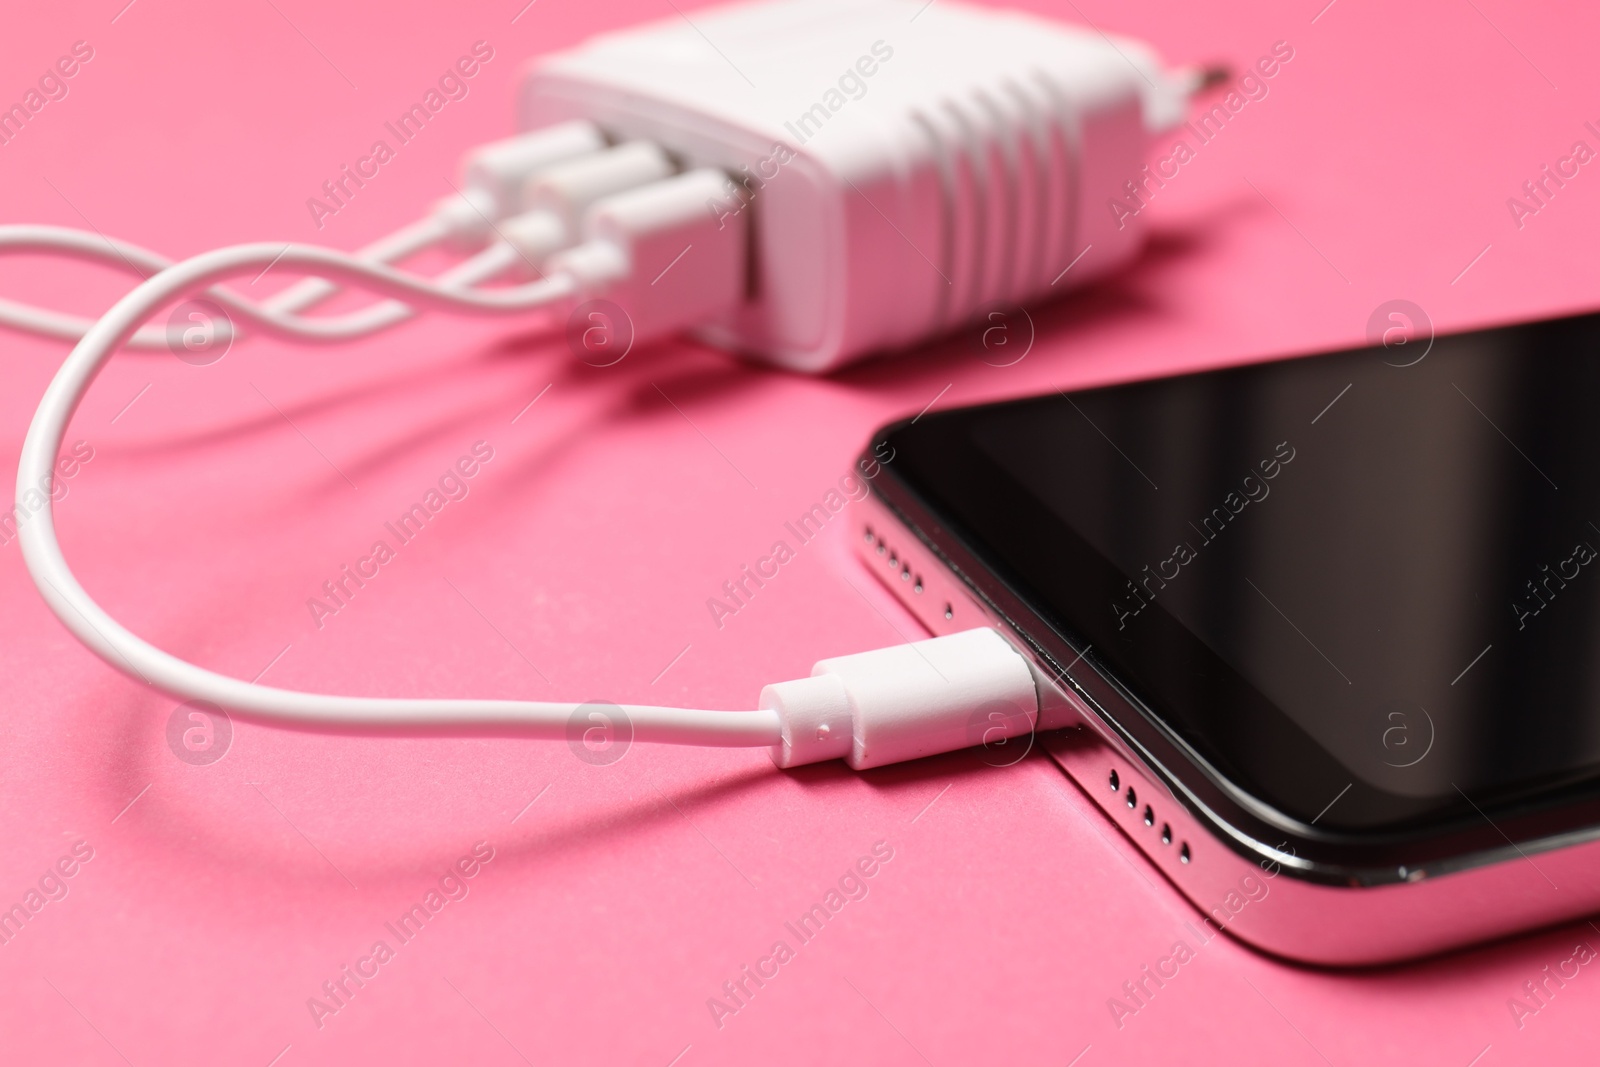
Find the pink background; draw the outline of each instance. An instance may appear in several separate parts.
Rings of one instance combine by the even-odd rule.
[[[1582,923],[1410,966],[1349,975],[1288,967],[1218,938],[1119,1031],[1105,1002],[1177,940],[1194,914],[1042,755],[996,772],[966,753],[860,775],[834,764],[780,775],[762,753],[638,746],[610,768],[584,765],[562,743],[357,739],[240,726],[225,759],[199,768],[176,760],[164,737],[173,702],[130,683],[81,649],[42,606],[12,544],[0,548],[0,901],[14,901],[80,837],[95,856],[0,955],[0,1060],[94,1064],[609,1063],[645,1065],[780,1062],[1110,1064],[1175,1062],[1487,1065],[1587,1058],[1600,984],[1588,968],[1519,1031],[1505,1001],[1595,931]],[[1590,165],[1519,231],[1505,201],[1600,119],[1593,16],[1583,4],[1334,2],[1249,3],[1084,0],[1026,5],[1150,40],[1170,61],[1250,60],[1287,39],[1296,58],[1148,209],[1156,239],[1135,268],[1109,285],[1037,311],[1038,344],[1017,366],[986,367],[960,338],[820,381],[749,368],[690,344],[666,345],[598,371],[515,325],[434,317],[364,344],[324,350],[249,339],[209,369],[161,355],[120,356],[92,390],[70,433],[96,449],[58,511],[68,556],[107,609],[160,646],[241,677],[343,693],[488,696],[750,706],[762,682],[805,674],[815,659],[893,642],[914,626],[832,538],[810,546],[720,631],[704,603],[838,478],[874,424],[917,409],[1357,342],[1379,302],[1410,298],[1444,328],[1590,306],[1600,182]],[[139,1],[17,5],[0,36],[0,98],[9,103],[79,38],[96,56],[0,156],[3,221],[89,225],[176,256],[242,240],[285,238],[353,248],[416,216],[471,144],[509,133],[518,63],[601,30],[674,13],[657,0],[538,0],[513,23],[521,0],[371,4]],[[319,632],[304,602],[480,438],[496,458],[402,557]],[[471,88],[318,233],[304,203],[478,38],[497,51]],[[464,900],[450,905],[319,1031],[305,1004],[477,841],[496,850]],[[880,839],[895,855],[834,921],[719,1031],[704,1003]],[[7,335],[0,344],[0,467],[11,470],[35,403],[66,347]],[[0,265],[0,292],[87,311],[105,307],[129,280],[109,271],[17,260]]]

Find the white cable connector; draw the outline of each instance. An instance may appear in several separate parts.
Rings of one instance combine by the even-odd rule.
[[[498,235],[513,246],[531,275],[548,256],[576,243],[586,209],[601,199],[671,177],[676,168],[658,145],[637,140],[549,168],[530,178],[522,192],[524,211],[497,226]]]
[[[437,280],[443,285],[481,284],[513,272],[525,281],[542,275],[541,265],[549,255],[576,243],[585,210],[607,196],[666,178],[674,173],[674,164],[658,146],[642,140],[585,153],[578,150],[596,143],[599,134],[590,123],[566,124],[501,143],[473,155],[467,170],[475,184],[437,203],[434,214],[414,227],[420,234],[411,240],[420,245],[422,232],[439,232],[438,239],[461,251],[482,250]],[[266,303],[276,310],[296,310],[302,295],[308,304],[337,289],[322,279],[306,279]],[[382,262],[400,258],[408,231],[403,231],[363,251],[363,257]],[[491,172],[496,183],[505,188],[521,180],[521,191],[514,197],[504,192],[493,194],[485,184]],[[504,203],[527,203],[529,210],[502,221],[499,213]],[[384,318],[384,325],[408,316]],[[492,171],[485,159],[496,161]]]
[[[975,629],[952,635],[818,662],[811,677],[769,685],[760,693],[760,707],[778,712],[782,739],[771,751],[773,762],[784,768],[842,757],[854,768],[865,769],[1027,734],[1036,726],[1039,706],[1036,684],[1026,660],[993,629]]]
[[[599,201],[590,209],[583,222],[583,243],[550,258],[548,271],[573,277],[582,299],[607,299],[627,312],[635,343],[661,337],[701,324],[735,306],[744,295],[748,257],[747,216],[720,217],[706,206],[717,201],[729,182],[722,170],[703,168]]]
[[[607,150],[605,135],[592,122],[577,120],[554,125],[481,146],[468,153],[463,163],[459,191],[436,202],[433,214],[448,230],[445,241],[451,248],[463,254],[478,251],[498,236],[498,223],[522,210],[522,191],[527,182],[545,172]]]
[[[607,142],[603,134],[592,122],[578,120],[561,123],[479,147],[466,156],[462,172],[462,184],[467,189],[479,191],[488,201],[483,206],[492,218],[503,218],[521,210],[523,187],[531,176],[554,165],[605,150]]]
[[[707,209],[729,182],[724,172],[708,168],[641,185],[639,180],[670,165],[654,146],[639,144],[614,149],[606,166],[551,173],[558,180],[541,184],[540,200],[548,206],[508,220],[497,229],[503,237],[451,272],[452,284],[480,284],[513,271],[524,279],[538,275],[571,277],[579,300],[604,299],[617,305],[626,313],[624,348],[705,323],[738,303],[744,290],[748,249],[746,221]],[[610,185],[628,189],[599,199],[593,191]],[[584,206],[581,224],[575,220]]]

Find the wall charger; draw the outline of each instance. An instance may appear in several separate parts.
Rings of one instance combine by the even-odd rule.
[[[981,317],[1102,276],[1135,256],[1143,236],[1137,217],[1120,226],[1103,205],[1140,173],[1153,136],[1182,122],[1194,79],[1166,70],[1147,46],[1023,14],[939,0],[771,0],[705,10],[602,36],[532,63],[520,88],[519,123],[530,130],[573,119],[589,119],[615,140],[649,139],[690,167],[713,167],[731,176],[722,194],[706,205],[718,219],[749,218],[739,238],[750,242],[742,297],[694,331],[709,343],[794,370],[825,372],[874,352],[905,348]]]

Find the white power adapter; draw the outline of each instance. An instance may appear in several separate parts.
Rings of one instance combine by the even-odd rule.
[[[696,329],[710,343],[795,370],[823,372],[877,351],[910,346],[1001,307],[1014,306],[1102,275],[1133,257],[1142,239],[1137,217],[1121,226],[1103,205],[1141,172],[1152,136],[1182,121],[1193,79],[1167,71],[1146,46],[1026,15],[940,0],[769,0],[706,10],[600,37],[533,63],[520,91],[520,124],[529,129],[588,118],[614,140],[649,139],[690,167],[716,167],[736,177],[705,208],[724,225],[736,217],[749,244],[744,296]]]

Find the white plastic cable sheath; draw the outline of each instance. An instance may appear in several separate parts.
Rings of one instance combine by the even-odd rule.
[[[208,701],[243,717],[329,731],[427,732],[509,732],[528,737],[563,738],[578,704],[492,700],[434,700],[365,698],[298,692],[245,682],[185,662],[140,639],[105,612],[80,585],[61,553],[49,501],[19,526],[25,563],[51,610],[89,648],[128,675],[176,698]],[[48,388],[25,438],[18,475],[17,499],[50,476],[73,413],[105,363],[148,316],[167,303],[233,275],[276,263],[338,282],[356,284],[414,305],[505,314],[544,307],[572,296],[573,284],[565,275],[496,291],[455,291],[335,252],[293,245],[251,244],[210,252],[178,264],[144,282],[113,306],[74,347]],[[727,747],[772,746],[782,739],[776,710],[728,712],[623,705],[636,740]],[[288,333],[277,317],[252,310],[257,325],[267,331]]]
[[[442,242],[451,234],[441,215],[433,214],[418,220],[360,249],[355,255],[364,260],[392,264],[402,261]],[[324,278],[307,278],[288,287],[266,300],[264,304],[273,310],[284,312],[304,311],[338,292],[338,287]]]
[[[39,225],[0,225],[0,252],[50,252],[76,259],[91,261],[149,276],[171,265],[165,257],[134,244],[71,228]],[[85,335],[94,322],[83,317],[0,298],[0,324],[51,338],[76,341]],[[144,349],[166,348],[166,331],[148,326],[130,340],[129,347]]]
[[[89,232],[54,226],[0,226],[0,252],[50,252],[151,276],[172,265],[166,257],[132,243]],[[0,324],[56,339],[78,341],[93,324],[92,319],[0,298]],[[447,232],[435,217],[424,218],[360,250],[358,257],[379,263],[402,259],[443,240]],[[285,325],[293,321],[287,316],[307,309],[337,292],[339,288],[323,279],[308,278],[259,304],[266,311],[278,314]],[[169,336],[162,327],[146,326],[137,331],[126,346],[143,350],[162,350],[169,347]],[[249,302],[235,292],[221,289],[209,294],[232,311],[243,307]],[[359,317],[373,309],[364,309],[343,320],[354,333],[335,335],[340,338],[362,332],[361,323],[372,321]],[[390,306],[377,321],[378,327],[399,320]]]
[[[385,301],[342,315],[310,319],[300,317],[274,299],[258,304],[239,296],[236,291],[219,285],[207,293],[239,319],[258,324],[270,324],[274,332],[305,341],[341,341],[363,336],[402,322],[415,312],[402,302]],[[172,265],[156,253],[122,241],[80,231],[54,227],[0,226],[0,252],[47,250],[86,259],[157,273]],[[66,340],[79,341],[93,324],[93,320],[0,299],[0,323]],[[497,245],[433,278],[435,287],[457,288],[479,284],[504,272],[516,256],[514,250]],[[160,327],[142,326],[125,345],[130,348],[168,349],[170,336]],[[304,294],[284,303],[308,305],[322,299],[324,293]],[[339,288],[328,282],[329,295]]]

